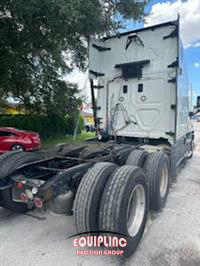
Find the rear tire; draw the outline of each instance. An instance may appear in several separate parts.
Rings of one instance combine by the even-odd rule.
[[[129,155],[126,162],[126,165],[132,165],[137,166],[142,168],[144,165],[146,159],[148,155],[148,152],[147,152],[143,150],[133,150]]]
[[[157,211],[163,208],[166,202],[168,196],[170,184],[171,183],[170,168],[170,164],[168,156],[163,152],[159,151],[160,152],[156,152],[149,154],[144,166],[147,178],[149,182],[150,198],[150,208]]]
[[[48,155],[48,154],[40,152],[31,152],[33,153],[27,152],[18,152],[14,151],[16,152],[9,152],[9,154],[6,153],[5,157],[1,159],[0,157],[0,178],[3,178],[8,176],[14,172],[18,167],[26,163],[30,163],[39,160],[41,160],[47,157]]]
[[[124,257],[130,257],[133,253],[137,247],[144,231],[147,219],[148,212],[149,206],[148,187],[143,170],[140,168],[126,165],[119,168],[112,176],[107,184],[102,196],[100,208],[99,221],[99,229],[105,231],[110,231],[114,233],[109,236],[117,235],[126,239],[127,243],[127,246],[123,248],[119,246],[119,249],[124,249]],[[116,234],[118,233],[123,234],[123,236]]]
[[[100,162],[102,163],[97,163],[90,169],[88,171],[83,177],[78,188],[76,195],[74,206],[74,222],[78,233],[81,233],[91,231],[98,231],[98,215],[101,197],[105,186],[108,180],[111,175],[116,169],[117,165],[111,163],[105,162]]]

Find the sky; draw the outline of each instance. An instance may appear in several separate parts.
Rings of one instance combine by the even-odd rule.
[[[144,23],[137,23],[133,21],[127,21],[125,30],[131,30],[144,27],[153,25],[165,22],[172,20],[176,20],[179,13],[180,17],[180,33],[181,37],[184,47],[184,54],[188,71],[189,81],[193,89],[193,103],[195,104],[196,95],[200,95],[200,0],[164,0],[160,1],[156,0],[151,0],[145,9],[147,15]],[[82,91],[82,94],[90,99],[89,81],[87,83],[87,74],[80,73],[76,68],[67,78],[70,82],[74,82],[78,83],[79,87]]]

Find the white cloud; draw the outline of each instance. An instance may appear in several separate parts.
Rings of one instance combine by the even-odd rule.
[[[174,2],[170,2],[158,3],[153,5],[150,13],[146,19],[145,26],[153,25],[165,22],[172,20],[176,20],[179,13],[180,17],[180,27],[181,37],[186,48],[192,46],[196,47],[200,47],[200,0],[192,0],[184,1],[178,0]]]
[[[200,42],[198,42],[194,44],[193,47],[200,47]]]
[[[69,82],[75,83],[77,84],[80,91],[81,91],[80,94],[82,96],[85,98],[87,98],[87,101],[90,101],[90,86],[88,77],[88,73],[87,72],[85,73],[81,72],[78,68],[76,68],[71,72],[73,73],[68,74],[64,79]]]
[[[200,66],[200,62],[195,62],[194,65],[195,68],[199,68]]]

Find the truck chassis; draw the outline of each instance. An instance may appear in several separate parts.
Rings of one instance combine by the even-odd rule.
[[[81,233],[99,231],[111,231],[116,235],[120,233],[124,234],[128,244],[124,251],[124,255],[128,257],[132,254],[139,242],[145,227],[149,207],[157,211],[163,208],[167,199],[169,188],[174,176],[171,175],[171,160],[173,157],[170,153],[170,148],[162,145],[147,145],[137,142],[121,140],[112,140],[104,142],[93,139],[79,144],[61,145],[52,151],[43,151],[31,153],[25,152],[11,152],[2,156],[0,163],[0,205],[15,212],[23,213],[34,208],[42,208],[44,204],[49,203],[49,208],[58,213],[74,213],[74,222],[78,232]],[[119,229],[121,221],[119,211],[125,221],[122,221],[123,227]],[[111,205],[115,215],[113,216],[110,207]],[[121,193],[120,201],[118,203],[118,197]],[[129,187],[133,188],[129,191]]]

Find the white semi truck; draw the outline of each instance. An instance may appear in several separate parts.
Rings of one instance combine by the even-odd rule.
[[[79,144],[61,145],[52,151],[42,151],[38,153],[14,152],[3,155],[0,160],[0,204],[4,207],[19,212],[25,212],[35,207],[41,208],[46,202],[50,202],[50,208],[56,212],[73,212],[75,225],[78,232],[84,234],[94,232],[106,234],[123,236],[128,243],[124,248],[124,255],[128,257],[132,255],[140,240],[144,231],[148,215],[149,208],[157,211],[163,208],[166,202],[171,182],[175,179],[177,170],[183,161],[192,156],[193,142],[193,132],[190,124],[187,74],[184,65],[183,50],[179,36],[179,20],[123,33],[91,41],[89,52],[89,73],[95,122],[98,137]],[[97,99],[95,99],[95,90],[97,90]]]
[[[192,152],[192,130],[189,117],[189,84],[183,54],[183,47],[179,35],[179,20],[123,33],[113,36],[95,40],[90,44],[90,57],[89,64],[92,89],[97,88],[98,90],[97,103],[93,100],[98,130],[99,138],[107,139],[109,138],[130,140],[146,144],[143,149],[156,149],[160,146],[170,152],[173,174],[175,174],[175,169],[185,157],[191,156]],[[97,85],[93,84],[96,79]]]

